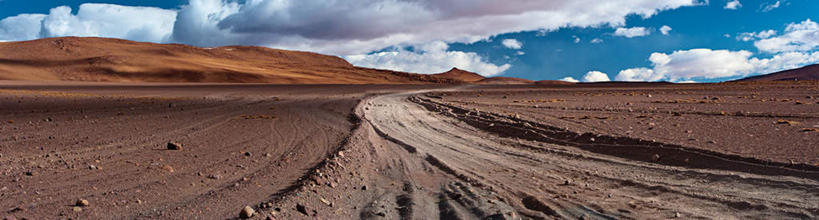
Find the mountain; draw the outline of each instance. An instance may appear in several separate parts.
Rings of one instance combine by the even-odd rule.
[[[810,65],[795,69],[787,70],[769,74],[750,77],[742,79],[735,81],[790,81],[813,80],[819,80],[819,64]]]
[[[106,38],[62,37],[19,42],[0,42],[0,80],[77,81],[134,82],[217,82],[295,84],[385,84],[408,83],[462,83],[462,81],[428,75],[355,67],[342,58],[314,53],[274,49],[250,46],[231,46],[212,48],[201,48],[178,44],[158,44]]]
[[[446,72],[435,74],[432,75],[440,78],[449,79],[450,79],[467,82],[476,82],[485,79],[485,77],[475,73],[458,69],[459,68],[452,68],[452,69]]]

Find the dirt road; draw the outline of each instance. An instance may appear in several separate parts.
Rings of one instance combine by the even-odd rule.
[[[819,216],[817,171],[782,168],[705,154],[699,156],[711,158],[705,161],[723,164],[713,164],[714,170],[704,164],[699,168],[663,165],[659,163],[626,159],[601,153],[594,153],[572,144],[553,144],[525,138],[545,130],[531,122],[499,117],[491,114],[451,108],[410,93],[379,96],[368,100],[364,113],[366,119],[380,135],[396,144],[391,146],[407,152],[400,159],[382,158],[390,163],[390,168],[400,171],[399,177],[410,186],[422,186],[408,194],[410,207],[400,216],[420,219],[437,218],[459,218],[464,219],[498,217],[526,218],[607,219],[626,218],[649,219],[675,218],[758,219],[782,218],[811,219]],[[721,169],[724,164],[743,165],[756,169],[782,173],[782,175],[764,175]],[[596,143],[610,147],[619,147],[611,143]],[[492,126],[519,125],[496,129]],[[655,155],[653,159],[659,161],[664,155]],[[694,162],[703,158],[686,158]],[[488,129],[476,129],[482,124]],[[607,137],[598,137],[602,142]],[[644,149],[652,150],[647,144]],[[428,204],[435,200],[437,205]]]

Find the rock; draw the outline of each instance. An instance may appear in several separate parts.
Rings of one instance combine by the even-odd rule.
[[[162,168],[162,169],[167,171],[171,173],[172,173],[176,170],[172,169],[174,168],[168,165],[164,165]]]
[[[222,178],[221,175],[216,174],[212,174],[207,177],[210,179],[217,179],[217,180]]]
[[[93,170],[98,168],[94,165],[89,165],[89,169]]]
[[[296,206],[296,210],[301,213],[305,215],[309,216],[308,211],[307,213],[307,209],[304,205],[300,204],[297,204]]]
[[[75,204],[75,206],[83,207],[88,206],[90,205],[89,201],[84,199],[78,199]]]
[[[332,207],[333,205],[333,203],[328,200],[324,198],[320,198],[320,201],[326,205]]]
[[[167,149],[170,150],[182,150],[182,146],[184,146],[180,143],[168,142],[167,145]]]
[[[250,152],[244,152],[244,155],[250,157],[248,156],[252,156],[252,153]]]
[[[80,207],[73,207],[73,211],[76,212],[81,212],[84,210]]]
[[[674,217],[675,218],[681,218],[681,214],[679,212],[675,212]]]
[[[656,154],[652,155],[652,160],[654,161],[658,161],[660,159],[660,155]]]
[[[245,219],[253,217],[255,214],[255,210],[253,209],[249,206],[245,206],[241,211],[239,215],[240,218],[244,218]]]

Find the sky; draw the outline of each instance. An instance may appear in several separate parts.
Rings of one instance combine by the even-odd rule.
[[[100,0],[94,1],[0,0],[0,41],[19,41],[62,36],[96,36],[162,43],[181,43],[204,47],[235,45],[253,45],[285,49],[311,51],[343,57],[354,65],[421,73],[439,73],[455,67],[488,76],[520,77],[535,80],[557,80],[591,82],[617,81],[717,82],[794,68],[819,62],[819,4],[813,0],[628,0],[610,1],[588,0],[240,0]]]

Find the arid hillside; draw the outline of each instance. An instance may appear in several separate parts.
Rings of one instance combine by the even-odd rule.
[[[799,68],[787,70],[782,71],[769,74],[750,77],[738,80],[736,81],[789,81],[812,80],[819,80],[819,64],[814,64]]]
[[[145,43],[117,39],[65,37],[19,42],[0,42],[0,80],[78,81],[127,82],[223,82],[246,83],[307,84],[384,84],[407,83],[457,83],[461,81],[450,79],[444,79],[429,75],[415,74],[355,67],[341,58],[314,53],[282,50],[248,46],[232,46],[213,48],[200,48],[186,45]]]

